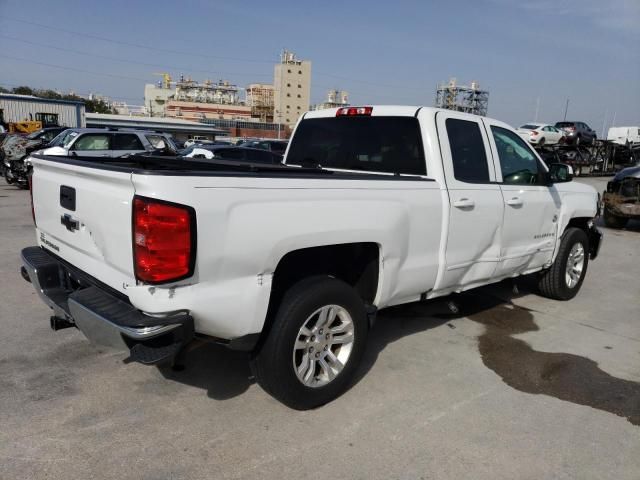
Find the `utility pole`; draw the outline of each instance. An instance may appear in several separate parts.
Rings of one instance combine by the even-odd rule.
[[[563,120],[566,121],[567,114],[569,102],[569,98],[567,98],[565,106],[564,116]]]
[[[534,121],[535,122],[539,121],[538,120],[539,109],[540,103],[540,96],[538,96],[536,100],[535,116]]]

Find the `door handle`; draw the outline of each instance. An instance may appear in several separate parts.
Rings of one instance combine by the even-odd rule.
[[[513,197],[505,202],[507,203],[505,204],[512,206],[522,206],[523,204],[523,202],[522,198],[518,197]]]
[[[475,206],[475,202],[473,200],[466,198],[462,198],[453,202],[453,206],[457,208],[472,208]]]

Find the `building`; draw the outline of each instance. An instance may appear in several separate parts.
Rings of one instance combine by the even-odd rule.
[[[448,109],[463,112],[486,116],[488,111],[488,102],[489,92],[484,90],[480,90],[479,84],[474,81],[470,86],[458,85],[455,78],[451,78],[448,83],[437,86],[436,95],[436,107]]]
[[[166,102],[164,113],[166,117],[178,118],[193,121],[201,121],[207,119],[251,119],[251,107],[240,104],[222,104],[186,101],[180,101],[171,99]]]
[[[290,137],[292,130],[289,126],[280,124],[254,121],[221,119],[207,119],[202,122],[214,126],[217,128],[226,130],[229,136],[237,138],[285,139]]]
[[[261,122],[273,122],[274,110],[274,86],[270,84],[249,84],[246,90],[246,103],[251,109],[251,116],[260,119]]]
[[[274,119],[277,123],[281,123],[291,127],[295,125],[299,117],[310,108],[311,78],[311,61],[299,61],[294,53],[284,50],[281,55],[281,59],[280,63],[275,65],[274,72]]]
[[[146,111],[149,116],[164,116],[166,103],[175,93],[175,89],[171,88],[167,88],[159,82],[159,84],[146,84],[144,90],[144,106]]]
[[[312,106],[311,110],[319,110],[349,106],[348,98],[348,94],[346,91],[334,90],[329,90],[327,94],[327,99],[325,102],[318,104]]]
[[[185,141],[196,136],[212,140],[220,136],[228,136],[228,130],[217,128],[215,125],[170,118],[162,117],[129,116],[110,114],[87,113],[86,116],[86,123],[88,127],[99,128],[121,128],[149,130],[162,132],[170,134],[179,141]]]
[[[179,118],[192,121],[200,121],[206,119],[251,119],[251,107],[247,106],[240,98],[240,88],[230,82],[222,80],[215,82],[208,80],[202,83],[195,81],[188,77],[181,76],[179,81],[173,82],[169,74],[163,73],[163,80],[155,84],[145,84],[145,108],[149,116],[162,116]]]
[[[54,99],[48,99],[32,96],[0,93],[0,123],[5,124],[27,121],[41,121],[43,126],[54,126],[85,127],[85,104],[81,101],[62,100]]]

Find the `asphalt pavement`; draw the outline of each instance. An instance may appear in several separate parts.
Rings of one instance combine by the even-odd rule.
[[[183,372],[124,362],[124,355],[94,348],[75,328],[54,332],[49,327],[49,311],[19,274],[21,248],[36,244],[28,193],[0,182],[0,474],[0,479],[318,479],[599,479],[640,479],[640,222],[632,222],[622,231],[604,229],[605,239],[599,258],[591,263],[581,293],[568,303],[537,297],[528,281],[507,282],[444,299],[394,308],[381,313],[373,331],[358,380],[347,393],[327,406],[305,413],[291,410],[271,398],[252,379],[246,355],[209,344],[190,352]],[[581,179],[603,191],[606,179]],[[460,312],[453,314],[446,302],[454,300]]]

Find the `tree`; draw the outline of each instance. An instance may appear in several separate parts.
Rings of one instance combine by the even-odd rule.
[[[25,95],[34,95],[34,90],[31,88],[27,86],[21,86],[13,88],[13,92],[14,94]]]
[[[84,99],[81,101],[84,101],[86,110],[89,113],[99,113],[110,114],[115,113],[114,111],[108,104],[101,100],[90,100]]]
[[[25,95],[32,95],[43,98],[52,99],[58,99],[84,102],[87,113],[104,113],[109,114],[116,113],[107,103],[102,100],[96,99],[92,100],[83,98],[73,94],[61,94],[51,89],[33,89],[27,86],[20,86],[12,89],[11,93]],[[0,87],[0,92],[9,90],[5,90]]]

